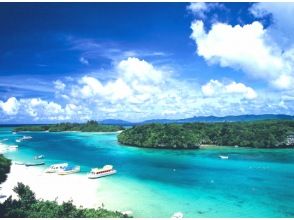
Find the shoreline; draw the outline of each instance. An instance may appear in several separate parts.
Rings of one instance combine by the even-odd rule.
[[[5,182],[0,185],[1,186],[0,193],[3,195],[8,196],[0,199],[1,204],[3,202],[10,196],[17,198],[16,194],[13,192],[13,188],[17,185],[17,182],[21,182],[26,185],[28,185],[35,194],[37,199],[49,200],[52,201],[56,200],[60,204],[64,202],[72,200],[74,205],[78,207],[91,208],[96,208],[102,207],[108,209],[104,205],[103,200],[95,195],[101,186],[98,180],[90,180],[84,175],[74,174],[76,175],[68,175],[62,176],[52,173],[54,174],[43,173],[44,169],[35,167],[27,167],[23,165],[17,165],[12,162],[11,169]]]

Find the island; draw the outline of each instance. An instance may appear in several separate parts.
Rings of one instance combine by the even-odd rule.
[[[125,129],[121,126],[117,125],[107,125],[98,123],[97,121],[92,120],[85,123],[61,123],[57,124],[37,125],[27,125],[14,128],[14,132],[29,131],[44,131],[55,132],[70,131],[91,132],[115,132],[120,131]]]
[[[203,145],[231,146],[240,147],[267,148],[285,148],[294,147],[294,120],[266,120],[264,121],[238,122],[208,123],[196,123],[174,124],[160,124],[156,123],[152,124],[139,125],[125,130],[118,135],[118,140],[121,144],[140,147],[164,149],[196,149]]]

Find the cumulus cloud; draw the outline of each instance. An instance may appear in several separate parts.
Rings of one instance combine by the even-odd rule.
[[[146,61],[131,57],[116,63],[112,70],[117,73],[115,79],[105,81],[101,81],[93,76],[87,75],[83,76],[75,83],[67,86],[68,90],[64,91],[63,95],[68,96],[70,101],[76,104],[90,106],[94,112],[99,112],[99,116],[104,117],[113,117],[133,120],[137,118],[140,119],[169,117],[190,117],[197,114],[219,114],[218,108],[222,108],[224,113],[231,113],[236,110],[236,103],[241,106],[243,102],[247,104],[258,97],[254,89],[243,84],[232,81],[224,83],[217,80],[213,80],[202,86],[175,78],[172,73],[162,68],[157,67]]]
[[[273,86],[280,89],[291,89],[294,85],[294,78],[293,74],[294,70],[294,50],[291,49],[284,51],[273,41],[261,23],[256,21],[251,24],[249,24],[242,26],[238,25],[234,26],[223,23],[215,23],[208,32],[205,31],[203,21],[198,20],[191,23],[192,32],[191,37],[197,45],[197,54],[202,57],[208,62],[214,64],[218,64],[223,67],[230,67],[241,70],[253,77],[263,79],[269,82]]]
[[[31,119],[37,121],[84,121],[90,119],[100,120],[107,118],[119,118],[134,121],[139,121],[152,118],[180,118],[191,117],[195,115],[222,115],[246,113],[260,113],[260,108],[266,113],[278,113],[282,108],[283,112],[292,111],[294,99],[290,92],[285,92],[284,98],[278,97],[274,94],[270,94],[271,102],[264,97],[265,92],[257,94],[255,90],[241,82],[236,82],[232,80],[225,81],[215,80],[211,80],[204,84],[200,85],[177,78],[171,71],[146,61],[133,57],[131,57],[114,64],[114,66],[108,71],[113,72],[113,78],[106,80],[102,80],[90,74],[85,75],[75,79],[74,78],[55,81],[54,86],[59,89],[55,99],[66,97],[62,103],[55,101],[50,101],[39,98],[25,98],[17,99],[12,97],[6,101],[0,101],[0,105],[2,112],[0,110],[0,118],[4,118],[3,114],[10,117]]]
[[[60,90],[64,90],[66,86],[64,83],[61,82],[63,81],[57,80],[53,82],[54,84],[55,89]]]
[[[87,106],[79,106],[74,104],[68,103],[63,107],[58,103],[51,101],[44,100],[40,98],[24,98],[18,99],[14,97],[10,97],[7,101],[0,101],[0,109],[2,112],[2,114],[0,110],[0,118],[7,120],[8,119],[17,119],[21,118],[30,119],[34,121],[57,121],[72,120],[76,121],[85,120],[91,119],[93,111],[89,110]],[[5,117],[8,116],[9,118]]]
[[[211,80],[206,84],[201,87],[201,89],[203,94],[208,97],[217,96],[219,97],[225,95],[236,95],[240,97],[240,98],[244,98],[249,100],[257,98],[257,94],[253,88],[249,87],[248,87],[242,83],[231,82],[226,84],[218,81],[219,80]]]
[[[272,24],[266,29],[272,37],[277,41],[278,41],[280,46],[284,48],[291,47],[293,46],[294,40],[293,32],[294,26],[294,21],[293,17],[294,11],[294,4],[292,3],[281,2],[277,3],[271,2],[263,2],[259,3],[254,3],[249,10],[255,17],[261,19],[267,17],[271,17]]]
[[[187,6],[187,9],[191,12],[196,16],[203,19],[204,18],[206,17],[206,13],[207,13],[214,9],[219,8],[224,9],[224,6],[222,4],[218,3],[212,3],[198,2],[194,2]]]
[[[20,105],[20,104],[16,98],[15,97],[11,97],[5,102],[4,102],[0,100],[0,107],[4,113],[6,113],[8,115],[16,115],[18,112]]]

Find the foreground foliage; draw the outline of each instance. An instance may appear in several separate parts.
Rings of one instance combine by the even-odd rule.
[[[123,144],[143,147],[166,148],[187,149],[196,147],[205,144],[228,146],[233,146],[237,145],[243,147],[267,148],[284,147],[294,147],[294,121],[278,120],[269,120],[267,121],[244,122],[208,123],[197,123],[175,124],[152,124],[137,126],[126,130],[119,134],[118,141]]]
[[[125,129],[121,126],[113,125],[104,125],[99,123],[95,121],[87,121],[89,122],[83,124],[75,123],[65,123],[46,125],[32,125],[30,126],[28,125],[15,128],[14,131],[18,132],[19,131],[47,131],[52,132],[71,131],[92,132],[113,132]]]
[[[4,182],[6,180],[7,176],[7,175],[10,171],[10,169],[11,161],[3,156],[4,155],[0,155],[0,183]]]
[[[37,200],[34,193],[30,189],[29,187],[21,183],[19,183],[14,189],[20,200],[15,200],[10,197],[2,204],[0,204],[0,217],[26,218],[118,218],[129,217],[119,212],[109,211],[105,209],[101,208],[97,209],[89,209],[77,208],[71,201],[62,203],[61,205],[58,205],[56,201],[49,201]]]

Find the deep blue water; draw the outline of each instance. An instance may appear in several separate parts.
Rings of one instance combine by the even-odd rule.
[[[10,128],[0,128],[0,140],[6,138],[10,139],[2,143],[13,145],[16,139],[25,135],[30,135],[34,139],[17,143],[20,149],[16,152],[6,153],[6,156],[14,160],[31,161],[35,155],[44,154],[46,157],[45,161],[48,165],[58,162],[68,162],[81,165],[82,173],[86,173],[93,167],[101,166],[112,163],[119,172],[115,175],[95,180],[101,185],[101,189],[97,192],[97,196],[101,196],[105,201],[106,207],[124,210],[133,210],[135,217],[169,217],[175,212],[179,211],[183,212],[185,217],[294,217],[294,149],[258,149],[222,147],[218,149],[192,150],[181,151],[177,150],[161,150],[145,149],[123,146],[117,142],[116,134],[106,134],[71,132],[54,133],[38,132],[25,132],[13,135]],[[229,156],[229,160],[222,160],[217,157],[221,154]]]

